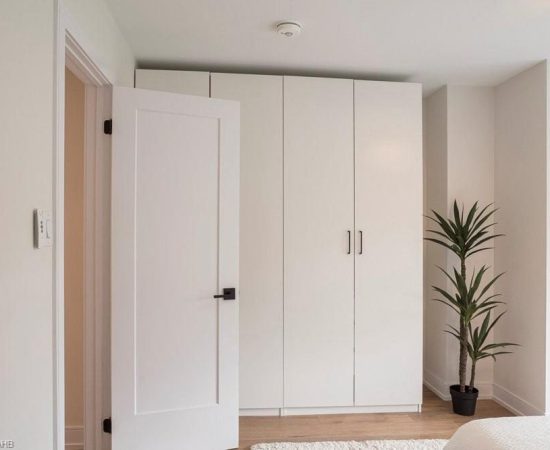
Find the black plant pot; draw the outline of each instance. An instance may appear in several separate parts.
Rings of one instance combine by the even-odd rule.
[[[452,400],[453,408],[453,412],[460,415],[467,416],[472,416],[475,414],[477,398],[479,393],[478,389],[469,390],[467,385],[466,388],[466,392],[460,392],[460,385],[453,385],[449,387]]]

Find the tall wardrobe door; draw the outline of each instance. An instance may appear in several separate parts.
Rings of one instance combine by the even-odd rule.
[[[354,218],[353,143],[353,81],[349,80],[295,77],[284,77],[284,315],[285,407],[300,407],[348,406],[353,404],[353,367],[354,289],[353,222]]]
[[[241,102],[240,260],[240,408],[281,408],[283,404],[283,151],[283,77],[216,73],[211,75],[211,96],[217,98],[236,100]]]
[[[362,81],[355,81],[356,193],[356,282],[355,405],[409,405],[422,403],[422,137],[421,86],[416,84]]]

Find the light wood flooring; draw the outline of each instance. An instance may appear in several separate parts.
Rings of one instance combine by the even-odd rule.
[[[460,425],[475,419],[509,416],[513,414],[492,400],[478,400],[476,416],[464,417],[452,413],[450,402],[443,401],[430,391],[424,388],[423,412],[419,413],[353,414],[276,417],[240,417],[240,449],[249,449],[252,444],[264,442],[295,442],[349,440],[388,439],[426,439],[433,438],[448,439]]]

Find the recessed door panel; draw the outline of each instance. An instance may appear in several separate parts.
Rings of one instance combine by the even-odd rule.
[[[136,409],[138,414],[154,411],[175,410],[218,404],[218,348],[217,341],[218,303],[212,300],[213,287],[217,286],[218,278],[218,215],[219,128],[218,119],[139,109],[137,113],[136,178]]]

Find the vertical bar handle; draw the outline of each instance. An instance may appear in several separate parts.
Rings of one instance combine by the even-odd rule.
[[[349,230],[347,231],[348,235],[348,251],[347,253],[348,255],[351,254],[351,231]]]
[[[362,230],[359,230],[360,244],[359,255],[362,255],[363,253],[363,234]]]

